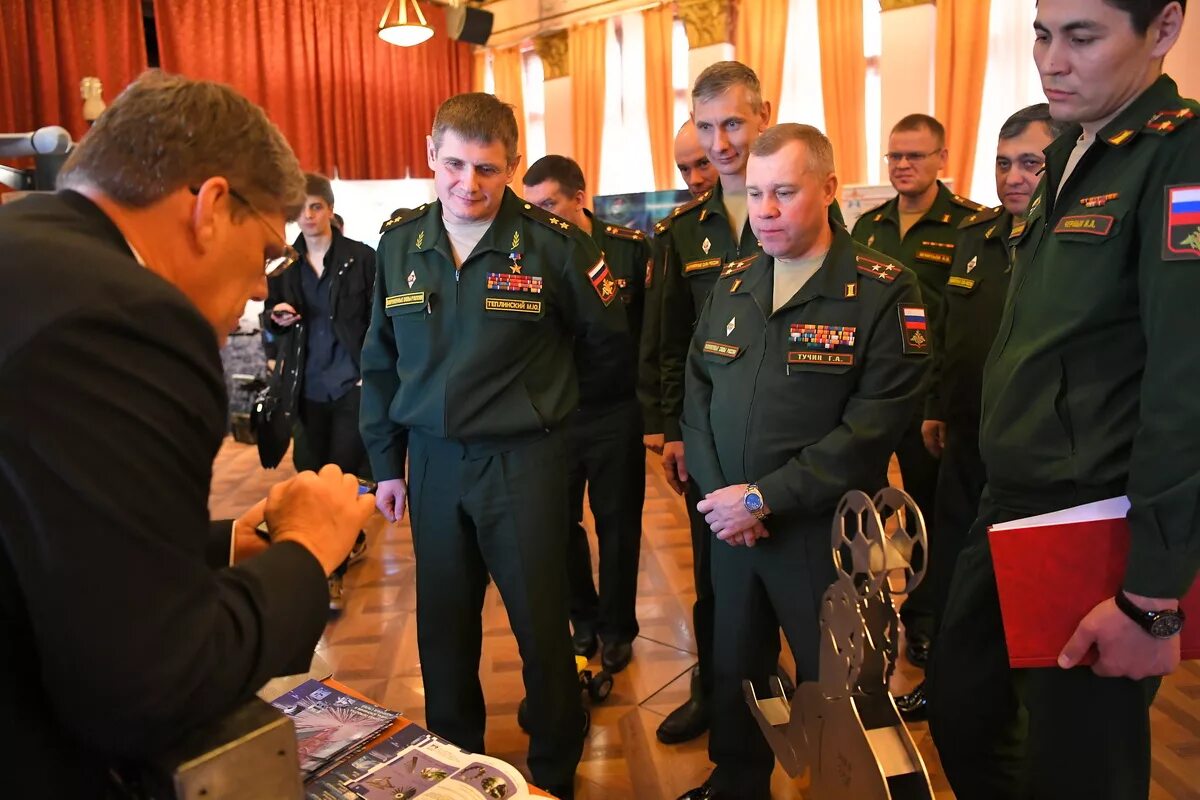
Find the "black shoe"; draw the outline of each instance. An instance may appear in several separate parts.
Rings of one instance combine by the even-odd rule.
[[[928,700],[925,689],[925,682],[923,681],[911,691],[904,695],[894,698],[895,704],[904,722],[917,722],[926,720],[928,715]]]
[[[909,661],[915,666],[924,669],[928,661],[931,644],[931,637],[926,634],[915,632],[907,636],[906,654]]]
[[[691,681],[691,695],[685,703],[670,713],[658,727],[656,734],[659,741],[665,744],[677,744],[692,740],[704,734],[709,729],[710,713],[708,698],[704,697],[699,678],[698,668],[693,670]]]
[[[718,796],[708,784],[703,785],[692,789],[680,796],[677,800],[718,800]]]
[[[628,641],[617,640],[604,643],[602,650],[602,663],[605,670],[612,674],[616,674],[626,668],[632,659],[632,643]]]
[[[590,623],[576,622],[573,625],[572,645],[575,654],[590,659],[596,654],[599,644],[594,625]]]

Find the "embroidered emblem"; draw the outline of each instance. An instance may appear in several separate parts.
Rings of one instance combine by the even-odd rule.
[[[1113,200],[1118,199],[1119,193],[1114,192],[1101,195],[1081,198],[1079,202],[1083,206],[1087,208],[1094,208],[1101,207]]]
[[[1039,207],[1042,201],[1042,195],[1039,195],[1033,199],[1028,207],[1027,214],[1032,213],[1035,209]]]
[[[967,263],[965,269],[967,274],[971,273],[977,265],[978,256],[973,256]]]
[[[391,308],[403,306],[416,305],[425,303],[425,292],[422,291],[390,296],[385,298],[385,308]]]
[[[844,296],[846,299],[857,297],[857,283],[855,282],[845,283]]]
[[[855,343],[856,327],[827,325],[808,323],[795,323],[790,325],[790,334],[789,339],[792,344],[802,344],[810,348],[830,350],[839,347],[853,347]]]
[[[705,353],[716,355],[732,359],[740,353],[740,347],[735,345],[727,344],[709,340],[705,342],[704,349]]]
[[[732,334],[736,327],[736,317],[732,317],[727,324],[726,329],[726,335],[728,336]]]
[[[996,230],[997,226],[994,225],[988,229],[985,233],[985,238],[989,239],[992,238]]]
[[[1085,233],[1100,236],[1107,236],[1111,231],[1115,221],[1112,216],[1104,215],[1076,215],[1063,217],[1054,228],[1054,233]]]
[[[543,277],[520,274],[494,273],[488,272],[487,277],[486,289],[493,290],[515,292],[524,292],[536,294],[541,294],[543,287]]]
[[[537,314],[542,311],[542,302],[538,300],[517,299],[490,297],[485,297],[485,311],[500,311]]]
[[[594,289],[606,307],[610,304],[616,295],[616,286],[603,256],[588,272],[588,277],[592,284]]]
[[[1163,260],[1186,260],[1200,258],[1200,185],[1167,187],[1165,232],[1163,247]]]
[[[710,252],[711,246],[711,241],[706,237],[702,243],[701,248],[704,254],[706,255]]]
[[[743,282],[741,278],[735,278],[734,282],[731,284],[730,293],[736,292],[741,286]]]
[[[520,238],[519,231],[514,231],[511,242],[510,246],[510,250],[516,250],[520,243]]]
[[[416,279],[415,271],[411,271],[407,277],[407,284],[410,289],[415,285]]]
[[[916,354],[927,355],[930,349],[927,328],[925,307],[917,305],[898,304],[898,311],[903,343],[903,353],[908,354]]]
[[[415,242],[415,246],[419,249],[423,248],[424,237],[426,232],[422,229],[418,234]]]
[[[1107,141],[1110,145],[1117,146],[1123,145],[1126,142],[1135,134],[1135,130],[1123,130],[1108,138]]]

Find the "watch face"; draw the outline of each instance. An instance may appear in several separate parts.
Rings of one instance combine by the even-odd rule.
[[[1164,612],[1156,617],[1151,624],[1150,629],[1150,633],[1157,638],[1168,638],[1175,635],[1181,630],[1182,622],[1179,615],[1171,612]]]
[[[754,493],[745,494],[744,503],[747,510],[752,512],[760,510],[763,504],[762,498],[758,495]]]

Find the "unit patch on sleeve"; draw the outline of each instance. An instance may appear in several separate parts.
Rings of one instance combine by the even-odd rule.
[[[1163,249],[1163,260],[1200,260],[1200,185],[1167,186],[1165,205],[1166,216]]]
[[[597,294],[607,307],[616,296],[616,283],[613,279],[606,263],[602,257],[588,272],[588,277]]]
[[[930,345],[928,333],[925,307],[918,305],[898,304],[898,312],[903,344],[903,353],[908,354],[928,355],[930,351]]]

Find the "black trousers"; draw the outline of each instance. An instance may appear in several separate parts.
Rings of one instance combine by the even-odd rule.
[[[977,517],[980,499],[986,482],[986,472],[979,453],[977,428],[969,424],[948,422],[946,440],[939,466],[934,524],[938,532],[936,545],[930,548],[928,577],[931,582],[932,598],[931,608],[935,631],[943,615],[956,562],[972,525]]]
[[[930,727],[946,774],[958,800],[1060,800],[1067,797],[1094,800],[1130,800],[1148,797],[1150,774],[1150,734],[1149,707],[1161,681],[1098,677],[1087,667],[1013,669],[1009,667],[993,567],[986,537],[987,525],[1037,513],[1000,507],[984,492],[979,513],[958,560],[928,673]],[[1065,498],[1059,507],[1068,507],[1100,498]]]
[[[921,434],[922,419],[916,418],[909,424],[896,448],[896,453],[905,490],[917,504],[924,516],[930,541],[931,554],[939,547],[936,530],[936,503],[939,463],[926,449]],[[932,637],[935,632],[934,609],[934,566],[931,562],[927,572],[931,577],[923,582],[905,601],[900,610],[900,617],[909,635],[917,633]]]
[[[704,517],[695,507],[703,498],[694,480],[688,482],[684,496],[689,518],[693,558],[693,573],[696,598],[693,607],[693,630],[696,642],[700,689],[706,698],[712,698],[714,689],[714,653],[715,601],[712,568],[712,553],[715,537]]]
[[[293,451],[293,458],[297,471],[308,470],[316,471],[326,464],[335,464],[345,472],[363,476],[369,475],[366,453],[358,427],[361,387],[354,386],[342,397],[330,402],[321,402],[300,398],[300,419]]]
[[[483,753],[486,710],[479,678],[484,595],[489,574],[499,590],[520,649],[525,690],[528,699],[529,765],[535,783],[568,800],[583,743],[583,712],[568,624],[568,600],[564,562],[567,550],[567,458],[558,432],[500,452],[413,433],[408,444],[411,515],[416,565],[418,642],[426,700],[426,727],[455,744]]]
[[[751,548],[730,546],[712,536],[712,569],[716,608],[713,710],[708,753],[715,767],[709,782],[722,796],[738,800],[770,800],[770,777],[776,760],[751,714],[744,697],[742,680],[752,680],[760,697],[767,691],[768,679],[776,674],[780,647],[779,631],[782,627],[797,666],[796,682],[818,679],[820,630],[819,611],[824,593],[835,577],[830,545],[828,520],[822,518],[799,523],[767,522],[771,535]]]
[[[645,452],[642,441],[641,410],[635,397],[608,407],[579,409],[571,416],[565,432],[571,464],[569,476],[570,523],[568,563],[572,623],[593,626],[605,641],[630,641],[637,636],[636,601],[641,535],[641,519],[645,493]],[[599,595],[593,582],[591,558],[587,533],[582,524],[585,486],[595,522],[599,553]]]

